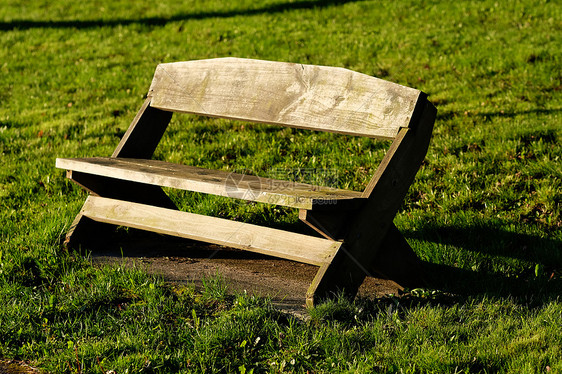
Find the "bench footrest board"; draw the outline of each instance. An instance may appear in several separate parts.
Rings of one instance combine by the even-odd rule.
[[[361,192],[267,178],[218,170],[210,170],[192,166],[175,164],[156,160],[121,158],[96,157],[92,158],[57,158],[56,166],[63,169],[125,180],[223,196],[302,209],[327,208],[345,205],[348,209],[360,207],[365,201]]]
[[[235,221],[135,203],[90,195],[87,199],[82,211],[83,215],[96,221],[119,225],[171,235],[241,249],[319,266],[330,262],[342,244],[341,242]]]

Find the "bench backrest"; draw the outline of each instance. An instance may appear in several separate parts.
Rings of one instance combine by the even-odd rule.
[[[214,59],[160,64],[157,68],[149,92],[150,106],[167,111],[192,113],[200,115],[248,121],[386,139],[393,139],[401,128],[410,126],[414,110],[419,99],[425,95],[420,91],[342,68],[235,58]]]

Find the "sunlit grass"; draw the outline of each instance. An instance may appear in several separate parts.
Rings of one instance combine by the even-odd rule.
[[[560,45],[562,7],[553,1],[489,2],[269,1],[203,2],[57,1],[4,1],[0,7],[0,316],[0,357],[28,360],[50,372],[251,372],[528,372],[554,372],[560,368],[562,263],[561,70]],[[344,67],[426,91],[439,111],[428,154],[395,220],[420,258],[429,263],[434,289],[415,290],[401,297],[391,296],[371,302],[336,300],[313,311],[307,323],[276,312],[266,301],[246,296],[227,296],[218,280],[209,280],[204,291],[171,286],[136,269],[91,267],[85,253],[67,253],[59,244],[86,194],[66,180],[63,171],[54,168],[55,157],[109,156],[142,103],[157,63],[230,56]],[[244,170],[266,177],[284,173],[306,182],[322,171],[333,186],[362,191],[389,144],[362,138],[188,116],[175,116],[154,157],[184,164],[227,170]],[[175,191],[172,196],[184,210],[248,221],[300,228],[294,210]]]

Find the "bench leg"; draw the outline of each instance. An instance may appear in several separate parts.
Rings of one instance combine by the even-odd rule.
[[[77,215],[72,223],[63,243],[64,247],[69,248],[78,248],[81,243],[85,243],[105,235],[101,235],[102,232],[107,232],[111,229],[110,225],[92,220],[82,214],[82,209],[81,212]]]
[[[325,300],[340,294],[351,299],[356,295],[357,291],[364,280],[366,276],[372,275],[369,270],[371,268],[363,266],[361,259],[352,256],[348,248],[341,246],[331,263],[321,266],[307,291],[306,300],[307,307],[312,307]]]
[[[87,190],[92,195],[146,204],[172,209],[177,209],[177,207],[159,186],[143,184],[83,173],[68,171],[67,177]],[[105,231],[113,230],[113,225],[97,222],[84,216],[82,209],[74,220],[66,236],[64,244],[67,248],[76,247],[83,243],[89,242],[105,235],[100,235]]]
[[[150,107],[150,98],[147,98],[113,153],[111,157],[146,158],[151,158],[171,119],[173,113]],[[159,186],[155,186],[120,180],[83,173],[68,171],[67,177],[94,195],[147,204],[173,209],[178,209]],[[74,220],[64,242],[65,246],[72,247],[101,236],[100,232],[113,226],[94,221],[84,216],[81,210]]]
[[[420,97],[412,118],[412,128],[401,128],[363,194],[368,198],[364,206],[354,213],[353,217],[346,226],[345,235],[342,245],[331,263],[320,269],[308,292],[308,306],[321,299],[332,295],[334,291],[342,291],[349,296],[354,296],[364,279],[375,271],[400,282],[410,285],[418,282],[419,272],[419,261],[408,244],[393,224],[393,220],[427,152],[437,109],[424,98]]]
[[[351,213],[348,211],[340,211],[314,212],[309,210],[301,209],[299,212],[299,219],[325,238],[332,240],[338,240],[343,239],[343,233],[347,219]]]
[[[377,275],[393,280],[403,287],[414,287],[422,284],[421,262],[398,229],[392,223],[381,241],[374,241],[372,246],[363,249],[358,255],[353,253],[349,248],[353,248],[353,244],[344,244],[336,254],[332,262],[321,267],[317,273],[307,293],[307,306],[312,307],[322,300],[332,297],[339,292],[350,298],[354,297],[366,277]]]

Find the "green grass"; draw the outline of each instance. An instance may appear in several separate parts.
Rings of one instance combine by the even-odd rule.
[[[27,360],[49,372],[251,372],[530,372],[561,371],[562,259],[562,140],[561,5],[552,1],[493,2],[279,1],[132,2],[124,1],[69,2],[1,0],[0,13],[0,357]],[[169,285],[136,269],[92,267],[84,253],[66,253],[59,244],[86,194],[64,178],[64,172],[54,168],[55,157],[109,156],[142,103],[157,63],[232,56],[345,67],[425,91],[439,111],[428,155],[395,221],[420,258],[431,265],[433,288],[371,301],[333,301],[312,311],[309,322],[300,322],[273,309],[268,302],[243,295],[228,297],[219,281],[211,279],[203,292]],[[267,177],[301,169],[301,181],[319,176],[306,171],[321,169],[338,188],[362,189],[388,144],[359,138],[185,116],[176,116],[155,157],[188,164],[228,170],[248,170]],[[175,193],[173,197],[186,210],[260,223],[297,226],[295,211],[199,195]]]

